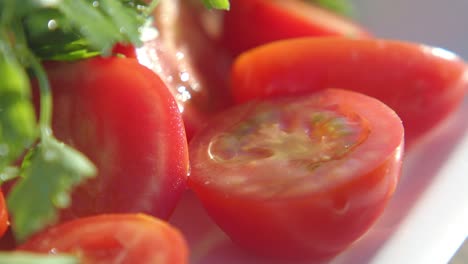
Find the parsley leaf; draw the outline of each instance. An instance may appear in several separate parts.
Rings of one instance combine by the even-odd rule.
[[[11,168],[9,166],[23,153],[25,149],[31,146],[36,136],[35,116],[33,107],[30,98],[30,90],[28,77],[26,73],[15,59],[14,59],[6,52],[7,48],[0,46],[0,76],[2,76],[0,83],[0,174],[4,177]]]
[[[208,8],[212,9],[216,9],[229,10],[230,7],[229,0],[203,0],[204,5]]]
[[[23,164],[21,177],[15,185],[7,199],[8,206],[14,216],[12,225],[17,239],[21,241],[28,237],[31,234],[56,221],[57,217],[57,208],[65,208],[69,206],[70,202],[70,193],[73,187],[87,179],[95,174],[96,170],[93,164],[80,153],[66,145],[52,138],[43,139],[34,149],[32,149],[28,154]]]

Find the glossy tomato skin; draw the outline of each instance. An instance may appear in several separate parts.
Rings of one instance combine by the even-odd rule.
[[[8,220],[8,216],[7,205],[6,205],[4,196],[2,191],[0,189],[0,238],[2,237],[7,230],[9,224]]]
[[[264,102],[252,102],[235,107],[214,118],[207,127],[194,137],[190,144],[191,174],[189,178],[189,185],[214,221],[239,245],[257,254],[278,258],[321,260],[331,258],[346,248],[366,232],[382,212],[395,189],[399,178],[403,148],[403,129],[401,121],[393,111],[377,100],[357,93],[340,90],[328,90],[300,98],[277,99]],[[291,133],[291,141],[282,141],[265,133],[266,142],[292,147],[279,154],[281,158],[274,158],[267,144],[251,145],[252,141],[245,143],[251,150],[250,157],[261,156],[257,159],[243,156],[245,149],[236,147],[244,144],[241,138],[248,138],[255,128],[247,120],[262,108],[271,109],[258,116],[280,116],[284,114],[281,109],[287,104],[302,109],[294,115],[306,117],[318,109],[333,109],[337,106],[349,117],[357,117],[364,135],[356,145],[344,150],[345,155],[321,151],[310,156],[296,155],[302,146],[309,146],[312,151],[314,145],[306,140],[299,144],[293,143],[298,134]],[[284,127],[278,135],[289,135],[289,126],[306,126],[309,119],[301,117],[269,126],[257,121],[259,129]],[[232,127],[239,127],[242,132],[232,137],[222,155],[217,154],[217,139],[231,135]],[[317,130],[305,128],[301,133],[312,134]],[[304,167],[312,169],[304,172]],[[326,133],[322,139],[328,138]],[[316,164],[315,159],[321,160]]]
[[[54,253],[69,253],[78,257],[83,264],[132,264],[136,263],[143,264],[183,264],[188,263],[188,248],[185,240],[179,231],[162,220],[141,214],[112,214],[108,215],[100,215],[78,219],[52,227],[34,236],[20,246],[17,250],[44,253],[50,253],[53,249]]]
[[[200,129],[209,118],[217,111],[231,105],[231,100],[227,81],[232,60],[230,56],[220,47],[216,40],[216,33],[209,33],[213,31],[206,27],[207,24],[212,25],[220,23],[215,21],[218,15],[214,12],[209,12],[200,2],[194,1],[172,0],[162,0],[158,5],[154,13],[154,30],[148,29],[147,34],[143,34],[144,41],[142,47],[138,48],[136,54],[139,61],[161,77],[175,98],[183,117],[187,136],[189,140],[195,132]],[[204,23],[207,17],[211,22]]]
[[[356,38],[367,38],[371,34],[357,24],[346,18],[314,5],[301,0],[232,0],[230,11],[224,14],[223,27],[221,38],[224,47],[228,48],[233,55],[236,56],[249,49],[278,40],[309,36],[313,37],[334,36],[340,36]]]
[[[406,146],[410,145],[440,122],[459,105],[467,91],[468,83],[466,64],[454,54],[439,48],[417,44],[375,39],[357,40],[341,38],[305,38],[274,43],[245,53],[237,59],[233,66],[231,87],[234,98],[238,103],[257,98],[266,98],[306,94],[332,87],[356,91],[377,98],[396,111],[405,125]]]
[[[72,194],[72,206],[62,211],[62,220],[104,213],[117,213],[142,212],[162,218],[169,218],[186,186],[188,167],[188,151],[183,123],[175,101],[162,81],[151,71],[139,64],[136,59],[114,58],[96,58],[70,63],[50,63],[46,65],[53,95],[53,132],[57,138],[79,150],[92,160],[99,172],[96,177],[77,187]]]

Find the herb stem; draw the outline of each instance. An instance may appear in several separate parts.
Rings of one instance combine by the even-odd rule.
[[[31,53],[28,57],[29,62],[32,70],[38,81],[40,93],[40,104],[39,123],[41,139],[42,140],[46,139],[52,135],[51,125],[52,117],[52,98],[49,80],[48,79],[47,74],[44,68],[37,57]]]

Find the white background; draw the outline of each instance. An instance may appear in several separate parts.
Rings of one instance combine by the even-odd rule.
[[[428,44],[442,47],[451,50],[458,54],[466,60],[468,60],[468,0],[352,0],[355,4],[355,8],[357,12],[356,19],[366,26],[375,35],[381,37],[422,42]]]

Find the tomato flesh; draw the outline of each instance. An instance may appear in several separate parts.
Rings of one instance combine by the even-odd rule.
[[[374,39],[362,39],[331,38],[309,38],[281,41],[263,46],[245,53],[234,62],[231,80],[231,88],[235,102],[243,102],[254,99],[278,97],[290,95],[302,95],[329,88],[336,88],[356,91],[377,98],[396,111],[405,125],[406,146],[411,145],[448,116],[461,103],[468,88],[467,68],[465,63],[455,55],[439,48],[404,42]]]
[[[104,213],[117,213],[142,212],[162,218],[168,218],[174,209],[181,195],[185,190],[188,171],[188,148],[182,119],[172,96],[162,81],[152,72],[133,59],[115,58],[96,58],[72,63],[55,63],[46,65],[54,99],[53,130],[57,138],[79,150],[92,160],[99,172],[96,177],[77,187],[72,194],[72,206],[62,211],[62,220]]]
[[[52,254],[67,253],[74,255],[80,259],[80,263],[89,264],[102,264],[107,263],[120,264],[143,263],[152,264],[156,263],[163,264],[181,264],[188,263],[188,250],[187,245],[181,233],[165,222],[142,214],[114,214],[94,216],[75,220],[51,228],[36,235],[20,246],[18,250]]]
[[[289,98],[247,103],[228,110],[215,118],[208,127],[195,136],[190,144],[191,174],[189,178],[189,185],[202,202],[208,213],[221,228],[238,244],[260,255],[294,259],[306,258],[321,259],[333,256],[347,247],[367,230],[382,212],[395,189],[400,173],[403,138],[403,129],[401,121],[393,111],[377,100],[357,93],[331,89],[300,98]]]

